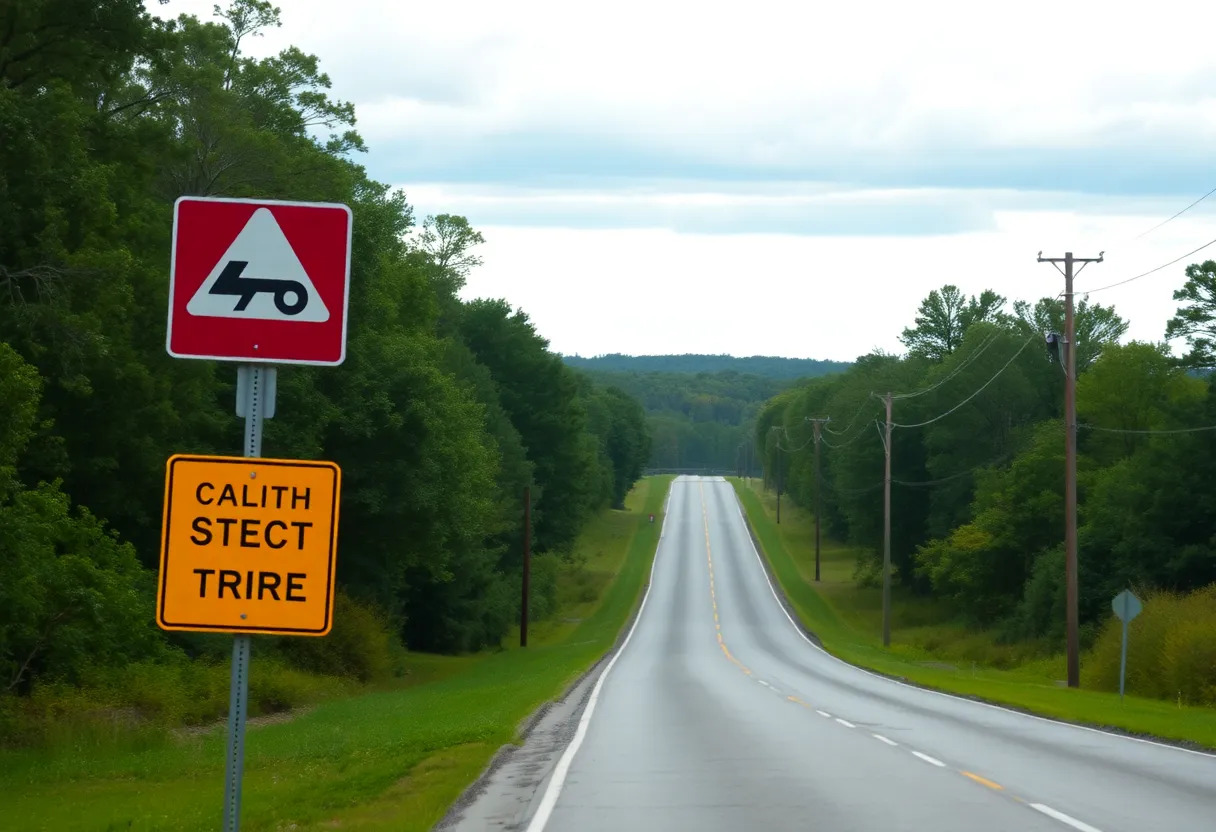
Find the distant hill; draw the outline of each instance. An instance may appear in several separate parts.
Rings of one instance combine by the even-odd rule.
[[[609,354],[595,357],[563,356],[564,361],[568,364],[582,369],[624,372],[713,373],[729,371],[775,379],[792,379],[816,377],[843,371],[851,365],[847,362],[763,356],[737,357],[726,355],[700,355],[694,354],[634,356],[619,354]]]
[[[752,458],[746,454],[758,409],[773,396],[797,383],[798,379],[822,376],[845,370],[849,365],[843,362],[758,356],[738,358],[727,355],[700,355],[632,356],[613,354],[590,358],[563,356],[565,362],[603,385],[618,387],[638,399],[646,410],[652,437],[651,467],[666,469],[735,469],[740,461]]]

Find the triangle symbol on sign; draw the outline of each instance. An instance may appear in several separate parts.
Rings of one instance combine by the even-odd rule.
[[[270,210],[262,207],[257,209],[187,304],[188,313],[195,316],[289,321],[318,323],[328,321],[330,313]]]

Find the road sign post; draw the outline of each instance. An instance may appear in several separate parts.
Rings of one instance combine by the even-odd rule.
[[[1119,689],[1121,702],[1123,701],[1124,695],[1128,640],[1128,624],[1142,611],[1142,604],[1136,595],[1129,590],[1123,590],[1112,601],[1112,606],[1115,614],[1122,621],[1122,635],[1120,677]]]
[[[275,415],[278,364],[336,366],[345,360],[353,215],[346,205],[218,198],[182,197],[175,204],[166,349],[172,357],[239,362],[236,413],[245,419],[243,457],[172,456],[168,462],[157,607],[157,625],[167,630],[230,632],[234,635],[222,829],[239,832],[251,633],[324,637],[331,629],[341,471],[335,463],[262,459],[263,421]]]

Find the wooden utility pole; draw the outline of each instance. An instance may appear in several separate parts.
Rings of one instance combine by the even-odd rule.
[[[882,630],[884,648],[890,646],[890,601],[891,567],[891,470],[892,448],[892,395],[890,391],[884,398],[886,409],[885,451],[884,502],[884,530],[883,535],[884,549],[882,593],[882,606],[883,614]]]
[[[775,441],[776,458],[775,462],[776,470],[776,491],[777,495],[776,508],[776,523],[780,525],[781,510],[781,491],[782,487],[781,470],[781,456],[780,439],[779,435]],[[780,426],[770,426],[770,432],[780,430]]]
[[[821,426],[830,421],[830,417],[812,418],[807,416],[805,420],[811,422],[814,430],[814,475],[815,479],[814,498],[815,532],[815,581],[820,582],[821,523],[820,519],[821,509],[820,495],[821,481],[820,456]]]
[[[1070,688],[1079,688],[1079,636],[1077,534],[1077,483],[1076,468],[1077,436],[1076,411],[1076,348],[1073,281],[1075,263],[1103,262],[1103,252],[1096,258],[1075,258],[1072,252],[1066,252],[1063,258],[1044,258],[1040,251],[1037,261],[1055,264],[1064,263],[1065,291],[1065,344],[1066,355],[1065,406],[1066,459],[1065,482],[1066,608],[1067,652],[1067,683]]]
[[[525,487],[524,494],[524,540],[522,586],[521,615],[520,646],[527,647],[530,582],[530,559],[531,537],[530,506],[530,487]]]

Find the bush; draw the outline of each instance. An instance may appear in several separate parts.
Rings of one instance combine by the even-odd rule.
[[[1143,696],[1171,700],[1180,697],[1185,704],[1216,705],[1216,584],[1186,595],[1164,592],[1152,592],[1144,600],[1144,610],[1129,624],[1129,635],[1126,686],[1128,692]],[[1110,691],[1118,691],[1122,625],[1118,618],[1111,615],[1082,667],[1085,687]]]
[[[37,680],[76,679],[92,664],[125,665],[128,661],[154,659],[164,648],[164,639],[149,619],[155,596],[152,575],[140,566],[133,548],[120,540],[97,518],[79,505],[74,509],[56,481],[0,498],[0,634],[0,689],[27,693]]]
[[[342,590],[335,595],[332,631],[325,637],[286,637],[277,640],[276,648],[292,667],[319,674],[349,678],[364,683],[390,678],[400,666],[404,650],[386,615],[372,605],[355,601]]]

